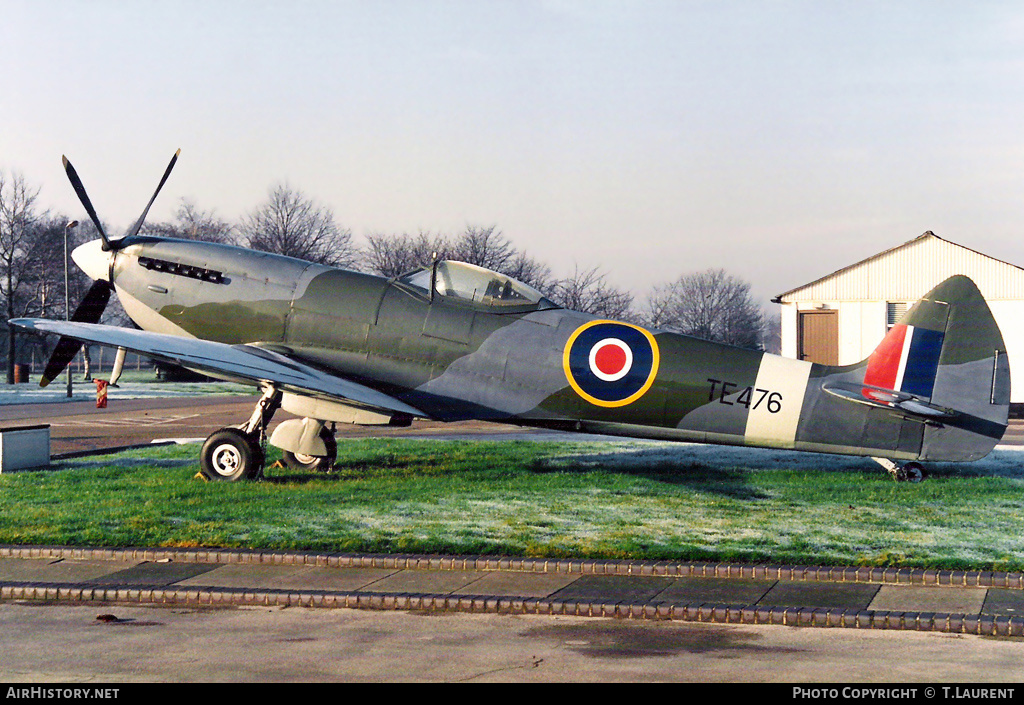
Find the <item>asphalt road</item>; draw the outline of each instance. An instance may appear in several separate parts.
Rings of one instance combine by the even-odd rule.
[[[220,428],[246,422],[253,410],[258,397],[252,395],[232,397],[180,398],[109,400],[107,408],[97,409],[93,401],[74,401],[0,406],[0,425],[8,426],[50,424],[51,454],[56,455],[148,443],[165,439],[203,439]],[[336,437],[393,436],[455,434],[504,434],[523,431],[519,427],[479,422],[440,423],[416,420],[410,428],[400,428],[338,424]],[[294,416],[279,410],[270,425],[271,430],[280,422]]]
[[[78,401],[0,406],[0,425],[24,425],[49,424],[51,428],[51,452],[55,455],[147,443],[163,439],[202,439],[219,428],[247,421],[256,403],[256,396],[180,398],[110,400],[106,409],[97,409],[93,401]],[[553,431],[527,430],[513,426],[472,421],[451,423],[415,421],[410,428],[400,428],[338,424],[336,434],[338,438],[352,437],[425,435],[430,436],[473,436],[492,435],[500,437],[510,433],[557,437],[562,434]],[[1013,420],[1003,439],[1003,444],[1024,445],[1024,420]],[[278,411],[269,428],[292,416],[285,411]]]

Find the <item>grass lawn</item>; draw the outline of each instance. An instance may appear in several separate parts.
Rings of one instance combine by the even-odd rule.
[[[929,479],[920,484],[896,483],[871,460],[752,449],[632,441],[579,443],[399,440],[342,440],[336,472],[322,476],[271,467],[260,483],[211,483],[196,479],[199,446],[171,446],[56,463],[56,471],[0,474],[0,543],[111,546],[194,546],[300,549],[347,552],[457,553],[539,556],[1024,570],[1024,451],[998,450],[980,463],[932,467]]]

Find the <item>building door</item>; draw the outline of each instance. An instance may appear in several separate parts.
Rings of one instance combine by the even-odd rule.
[[[800,359],[826,365],[838,365],[838,312],[833,310],[819,310],[815,311],[800,312],[798,331],[799,340],[798,350]]]

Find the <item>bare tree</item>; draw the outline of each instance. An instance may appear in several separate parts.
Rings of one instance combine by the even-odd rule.
[[[60,215],[50,217],[40,217],[31,226],[31,250],[25,254],[22,268],[22,302],[18,315],[58,318],[65,316],[64,275],[64,239],[65,226],[70,219]]]
[[[705,271],[684,275],[674,282],[654,288],[646,303],[645,320],[650,326],[673,329],[691,336],[737,346],[758,349],[762,344],[763,311],[750,295],[750,285],[720,269],[709,269]]]
[[[519,252],[505,265],[502,272],[544,293],[550,292],[554,285],[550,268],[545,264],[531,257],[524,252]]]
[[[633,317],[632,310],[633,295],[617,289],[605,282],[605,274],[600,272],[596,267],[581,272],[577,265],[572,276],[555,281],[550,290],[551,299],[563,307],[604,317],[622,320],[628,320]]]
[[[298,258],[330,266],[353,267],[357,260],[357,253],[351,242],[351,232],[338,226],[331,210],[318,204],[300,191],[279,184],[270,189],[267,200],[243,218],[239,230],[244,243],[250,248]]]
[[[381,233],[373,233],[366,236],[368,242],[366,264],[369,271],[388,277],[397,277],[421,267],[430,265],[435,254],[440,259],[448,258],[451,245],[443,235],[432,235],[428,232],[422,231],[414,236],[408,234],[396,235]]]
[[[765,352],[777,355],[781,355],[781,314],[777,311],[773,313],[764,315],[763,319],[762,334],[762,346]]]
[[[439,259],[451,259],[470,263],[503,273],[542,291],[546,291],[552,283],[550,268],[519,250],[494,226],[484,227],[468,226],[463,232],[454,238],[421,230],[417,235],[376,233],[367,235],[366,263],[369,271],[389,277],[398,276],[431,264],[435,255]]]
[[[40,188],[30,186],[22,174],[14,173],[9,177],[0,171],[0,294],[4,301],[5,322],[19,315],[18,306],[23,304],[27,294],[27,287],[32,277],[33,261],[41,252],[37,242],[39,233],[35,225],[40,216],[34,209]],[[13,385],[16,345],[16,333],[14,328],[7,324],[7,382]]]
[[[235,238],[235,226],[227,221],[217,217],[214,210],[206,211],[199,208],[194,201],[183,197],[175,214],[174,222],[156,223],[146,226],[146,231],[157,235],[210,242],[232,244]]]
[[[656,285],[648,295],[641,317],[645,326],[656,328],[671,328],[674,320],[673,316],[674,302],[673,290],[670,285]]]
[[[500,272],[515,258],[517,251],[510,241],[493,225],[486,227],[475,226],[469,225],[452,243],[450,258]]]
[[[517,248],[495,225],[485,227],[470,225],[451,243],[449,258],[483,267],[512,277],[543,292],[547,291],[552,285],[550,268]]]
[[[35,316],[62,319],[66,314],[63,256],[64,252],[63,236],[68,219],[62,216],[38,218],[30,227],[27,239],[31,244],[22,255],[20,265],[20,292],[15,298],[13,314],[17,316]],[[17,338],[16,357],[24,358],[27,354],[34,358],[46,359],[55,341],[51,341],[47,336],[24,335]]]

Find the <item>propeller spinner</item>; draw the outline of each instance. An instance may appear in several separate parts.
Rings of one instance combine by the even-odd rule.
[[[175,152],[151,198],[139,218],[133,225],[120,239],[113,241],[107,235],[98,217],[78,174],[65,155],[62,161],[69,179],[79,199],[95,226],[102,242],[101,249],[105,252],[116,251],[124,246],[130,238],[138,234],[154,201],[168,178],[180,153],[180,149]],[[108,270],[106,279],[97,277],[71,317],[71,321],[91,323],[98,323],[110,298],[113,287],[112,273]],[[61,336],[41,377],[40,386],[45,387],[64,370],[81,348],[82,343],[74,339]]]

